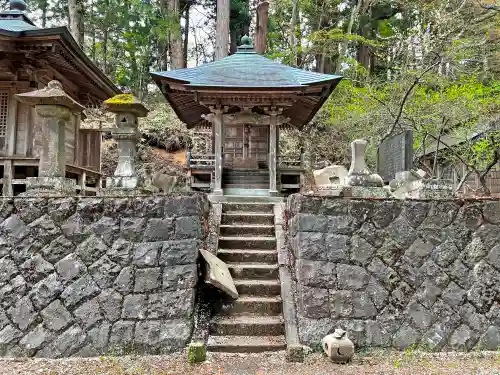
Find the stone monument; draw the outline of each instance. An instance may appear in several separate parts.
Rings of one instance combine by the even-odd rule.
[[[59,81],[54,80],[49,82],[45,88],[15,95],[20,102],[33,105],[37,114],[43,123],[40,128],[40,134],[35,134],[35,137],[40,140],[41,146],[39,152],[40,157],[38,177],[28,177],[26,185],[28,192],[32,192],[58,194],[75,194],[76,185],[76,181],[71,179],[66,179],[65,142],[65,129],[66,123],[70,120],[74,113],[78,113],[83,111],[84,107],[64,92],[62,85]]]
[[[106,188],[116,191],[125,191],[140,188],[139,179],[136,173],[135,164],[136,148],[136,144],[139,139],[138,122],[138,118],[147,116],[149,110],[131,94],[119,94],[114,97],[109,99],[104,102],[104,109],[115,114],[115,126],[106,130],[112,132],[112,137],[116,140],[118,149],[118,163],[113,177],[106,178]]]
[[[377,171],[385,183],[387,183],[394,179],[398,172],[408,171],[412,168],[413,160],[413,136],[411,130],[406,130],[401,133],[389,137],[380,143],[377,154]]]
[[[377,174],[372,174],[366,164],[365,158],[367,142],[366,140],[358,139],[351,142],[352,156],[351,165],[346,178],[345,179],[346,185],[351,187],[351,195],[354,197],[361,197],[365,198],[374,197],[379,197],[384,198],[389,196],[388,190],[383,187],[384,183],[381,177]]]

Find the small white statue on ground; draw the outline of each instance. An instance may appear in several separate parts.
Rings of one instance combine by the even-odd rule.
[[[352,358],[354,354],[354,345],[352,341],[347,337],[347,332],[342,329],[338,328],[333,333],[328,335],[323,338],[322,343],[323,348],[327,356],[333,361],[339,363],[345,363],[349,362]]]

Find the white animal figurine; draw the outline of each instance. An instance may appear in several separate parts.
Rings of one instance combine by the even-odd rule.
[[[347,337],[347,332],[341,329],[336,329],[333,334],[330,334],[324,337],[322,341],[323,348],[327,356],[334,362],[341,363],[345,363],[349,362],[352,358],[354,353],[354,345],[352,341]]]

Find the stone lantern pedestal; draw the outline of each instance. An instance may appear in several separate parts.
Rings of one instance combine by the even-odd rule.
[[[131,94],[120,94],[104,102],[104,109],[115,114],[115,127],[107,129],[106,130],[111,132],[113,138],[117,142],[118,152],[118,163],[113,177],[106,178],[106,188],[108,192],[119,193],[126,192],[140,188],[140,183],[135,168],[136,146],[140,136],[138,129],[138,118],[147,116],[148,109]]]
[[[34,135],[40,139],[42,144],[39,153],[40,156],[38,177],[27,177],[27,191],[40,193],[63,194],[75,194],[76,188],[76,181],[65,177],[66,172],[65,149],[65,127],[67,122],[70,121],[73,114],[83,111],[84,107],[70,97],[64,91],[60,82],[54,80],[48,83],[47,87],[39,90],[23,93],[15,96],[20,101],[34,106],[37,113],[43,122],[41,129],[41,134]]]

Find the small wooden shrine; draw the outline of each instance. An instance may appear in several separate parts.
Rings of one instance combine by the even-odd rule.
[[[296,159],[285,160],[279,156],[279,131],[285,127],[292,126],[300,129],[311,120],[343,77],[302,70],[277,63],[256,53],[249,37],[242,37],[242,44],[235,54],[218,61],[191,68],[152,73],[153,78],[178,116],[189,128],[210,126],[212,133],[212,153],[203,155],[188,155],[188,159],[192,188],[209,190],[216,194],[231,194],[234,189],[259,189],[271,195],[299,189],[303,168],[302,158],[298,155]]]
[[[119,89],[94,65],[77,44],[66,27],[46,28],[38,28],[25,14],[26,5],[23,0],[10,0],[10,9],[0,13],[0,171],[3,195],[15,195],[25,191],[27,177],[38,177],[41,139],[44,133],[40,128],[42,124],[33,105],[17,100],[15,95],[44,88],[51,80],[58,80],[62,85],[63,90],[76,101],[86,107],[100,106],[103,101],[119,93]],[[77,192],[93,194],[101,182],[100,163],[101,133],[100,129],[81,129],[82,111],[75,111],[66,123],[64,131],[65,144],[64,151],[66,165],[64,177],[77,180]]]

